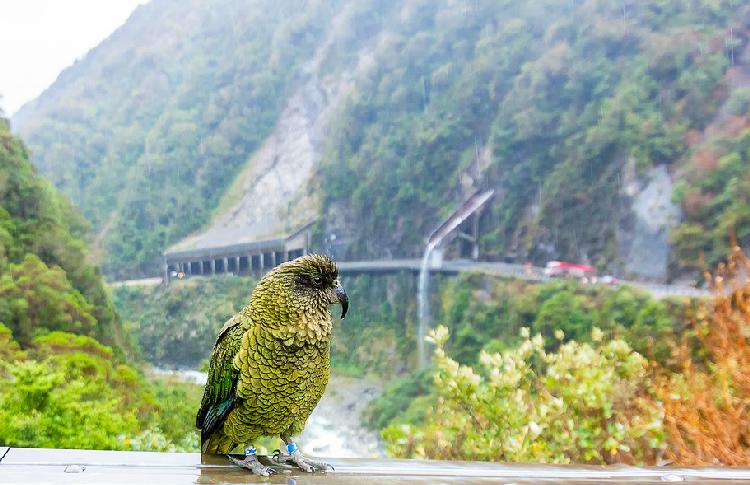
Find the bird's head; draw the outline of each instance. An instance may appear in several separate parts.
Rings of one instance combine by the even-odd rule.
[[[257,300],[263,306],[273,305],[277,311],[288,314],[318,312],[328,312],[328,307],[333,304],[341,304],[341,319],[345,317],[349,305],[348,296],[339,282],[337,266],[329,257],[315,254],[309,254],[279,265],[262,278],[251,297],[253,301]]]

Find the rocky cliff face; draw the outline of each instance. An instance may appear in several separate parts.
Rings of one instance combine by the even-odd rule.
[[[631,164],[625,172],[623,191],[626,212],[623,216],[624,224],[620,226],[617,234],[619,249],[622,261],[622,275],[633,279],[660,282],[666,281],[670,262],[670,244],[669,237],[670,229],[679,222],[680,209],[672,200],[672,180],[666,166],[662,165],[650,168],[641,177],[635,178]]]
[[[327,128],[330,112],[337,104],[343,82],[342,76],[330,77],[324,82],[320,79],[319,64],[315,59],[304,66],[299,85],[294,91],[280,115],[273,131],[253,155],[239,174],[223,203],[226,209],[219,209],[213,221],[205,231],[189,237],[177,244],[174,248],[213,247],[233,243],[274,238],[288,233],[316,218],[318,206],[317,197],[310,185],[320,158],[322,138],[321,133]]]
[[[353,6],[351,4],[338,12],[332,21],[330,30],[310,59],[302,66],[293,90],[270,135],[248,161],[225,196],[207,229],[197,234],[189,236],[175,245],[174,250],[196,247],[209,247],[281,237],[318,218],[320,210],[319,192],[314,185],[322,154],[329,134],[331,118],[339,108],[348,88],[361,70],[369,65],[368,48],[363,48],[354,56],[351,65],[332,70],[325,63],[334,48],[341,48],[346,23],[351,21]]]

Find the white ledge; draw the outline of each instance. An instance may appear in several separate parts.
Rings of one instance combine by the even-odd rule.
[[[307,474],[295,469],[276,467],[279,473],[269,478],[257,477],[231,464],[222,456],[202,456],[197,453],[162,453],[89,450],[11,448],[0,447],[0,483],[22,483],[26,484],[59,483],[87,484],[156,483],[163,485],[197,483],[276,483],[293,484],[402,483],[412,485],[432,483],[480,483],[543,482],[590,483],[594,482],[661,483],[669,481],[714,482],[730,483],[750,480],[750,468],[697,467],[693,468],[662,467],[529,465],[476,462],[363,459],[325,459],[336,469],[325,473]]]

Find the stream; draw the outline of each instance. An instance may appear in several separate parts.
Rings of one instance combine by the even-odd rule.
[[[302,451],[311,455],[344,458],[381,458],[386,456],[384,445],[377,432],[369,429],[363,425],[361,416],[368,403],[382,393],[382,382],[369,378],[356,378],[331,375],[325,394],[307,422],[307,426],[297,442]],[[196,370],[172,370],[153,368],[151,372],[155,375],[175,377],[183,381],[204,385],[206,380],[206,374]]]

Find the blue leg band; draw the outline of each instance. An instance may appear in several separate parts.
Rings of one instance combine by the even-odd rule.
[[[256,448],[253,447],[245,449],[245,456],[255,455],[257,451]]]
[[[295,443],[291,442],[287,444],[287,450],[288,454],[291,454],[298,449],[297,445]]]

